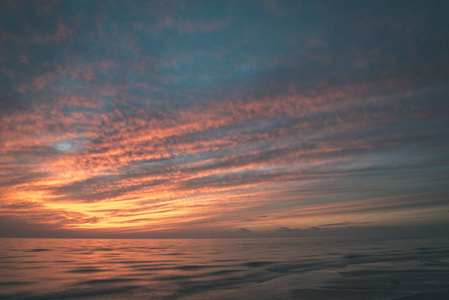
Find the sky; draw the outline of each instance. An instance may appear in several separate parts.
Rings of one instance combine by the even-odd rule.
[[[366,232],[392,228],[449,228],[449,3],[445,1],[61,1],[14,1],[0,1],[0,236],[59,237],[215,237],[270,236],[324,232],[335,234],[349,231]]]

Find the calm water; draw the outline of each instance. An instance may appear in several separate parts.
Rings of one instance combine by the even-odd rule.
[[[336,299],[449,299],[449,241],[442,239],[425,239],[421,240],[358,238],[302,238],[298,239],[259,239],[185,240],[120,240],[80,239],[0,239],[0,298],[15,299],[66,299],[70,298],[115,299]]]

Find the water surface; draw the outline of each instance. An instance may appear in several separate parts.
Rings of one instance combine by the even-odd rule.
[[[449,241],[444,239],[314,238],[299,238],[295,239],[235,239],[169,240],[95,239],[0,239],[0,298],[13,299],[198,299],[414,299],[449,299]]]

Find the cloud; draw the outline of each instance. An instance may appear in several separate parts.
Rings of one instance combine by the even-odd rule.
[[[278,232],[293,232],[294,230],[290,228],[286,227],[281,227],[275,230]]]
[[[206,3],[114,1],[109,5],[86,2],[79,3],[3,4],[1,14],[2,76],[0,102],[0,216],[16,217],[22,213],[24,222],[42,224],[73,230],[98,228],[134,232],[150,227],[155,231],[198,230],[205,227],[216,232],[238,232],[243,226],[253,233],[265,230],[273,232],[283,223],[284,233],[319,227],[323,230],[346,225],[363,226],[397,222],[412,223],[419,221],[408,217],[420,216],[428,222],[443,219],[437,211],[448,206],[445,191],[448,156],[447,47],[441,47],[447,39],[446,20],[439,3],[434,7],[414,2],[404,10],[384,9],[384,3],[358,4],[351,9],[331,1],[328,8],[316,3],[266,2],[263,7],[256,3]]]

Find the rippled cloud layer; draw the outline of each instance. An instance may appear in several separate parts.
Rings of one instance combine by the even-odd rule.
[[[449,60],[448,4],[443,1],[389,1],[346,3],[335,1],[302,2],[296,1],[109,1],[5,1],[0,4],[1,89],[0,93],[0,217],[4,230],[40,228],[45,231],[66,230],[104,230],[115,233],[234,232],[278,232],[311,228],[445,224],[448,218],[449,152]]]

